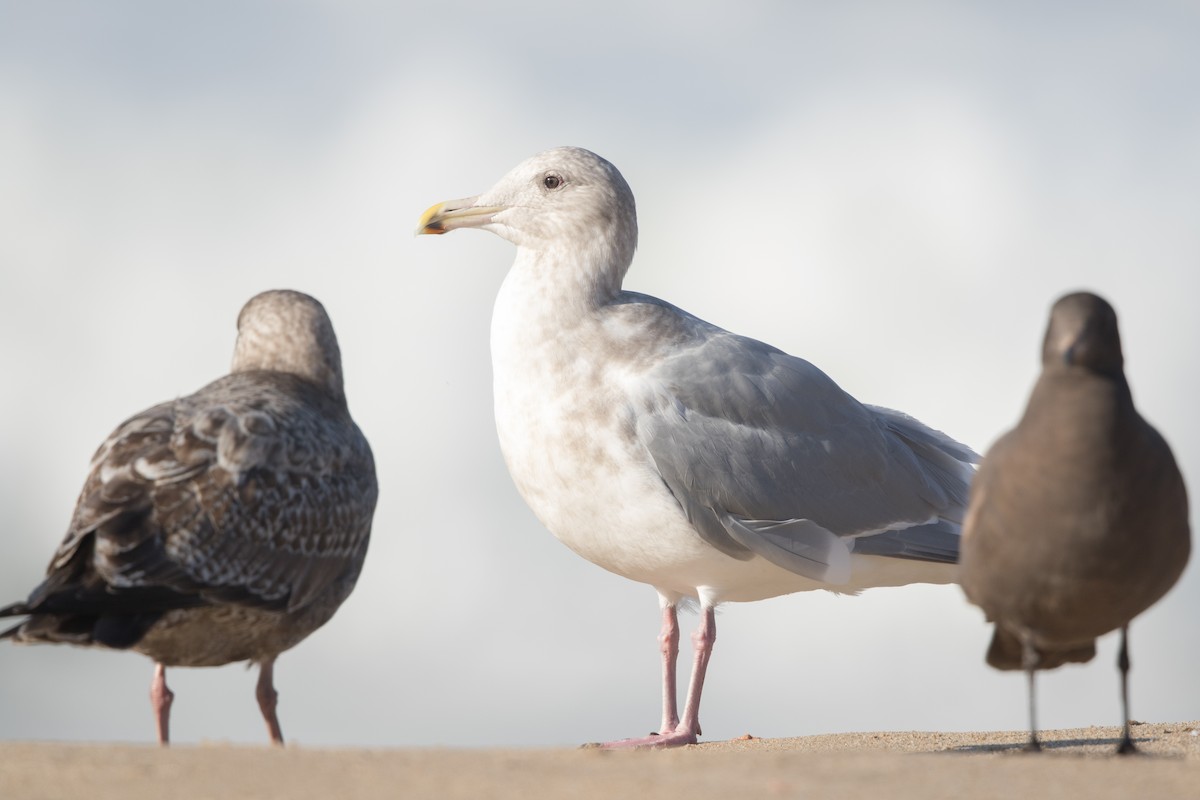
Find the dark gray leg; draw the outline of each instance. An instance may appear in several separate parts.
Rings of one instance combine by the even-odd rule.
[[[1128,627],[1124,626],[1122,630],[1121,644],[1118,656],[1118,665],[1121,675],[1121,687],[1123,722],[1122,740],[1117,749],[1117,754],[1135,754],[1140,752],[1132,739],[1130,728],[1130,721],[1128,683],[1128,674],[1131,664],[1128,652]]]
[[[1023,656],[1023,666],[1027,674],[1028,686],[1030,731],[1030,737],[1024,748],[1025,752],[1040,752],[1042,748],[1037,736],[1035,690],[1035,679],[1036,667],[1039,661],[1039,657],[1028,636],[1022,636]]]

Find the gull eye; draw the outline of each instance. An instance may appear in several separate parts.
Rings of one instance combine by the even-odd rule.
[[[552,173],[545,176],[542,181],[542,185],[548,190],[556,190],[562,186],[564,182],[562,178],[558,175]]]

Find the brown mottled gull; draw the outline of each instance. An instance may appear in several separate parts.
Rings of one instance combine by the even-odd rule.
[[[1024,669],[1029,679],[1030,750],[1038,750],[1034,697],[1034,671],[1092,659],[1097,636],[1121,629],[1119,661],[1124,734],[1119,753],[1136,751],[1129,729],[1127,628],[1131,620],[1163,596],[1175,584],[1188,560],[1190,543],[1186,489],[1168,444],[1137,412],[1125,377],[1116,313],[1104,299],[1083,292],[1064,296],[1054,305],[1043,346],[1043,367],[1021,421],[990,448],[973,483],[963,536],[961,585],[968,598],[983,609],[996,628],[986,661],[998,669]]]
[[[97,450],[66,535],[49,566],[46,578],[25,601],[0,610],[0,616],[29,615],[26,621],[0,635],[21,642],[47,642],[137,650],[156,661],[151,694],[160,742],[166,745],[172,696],[165,682],[166,666],[214,666],[247,659],[261,666],[256,696],[273,741],[282,744],[273,679],[274,660],[329,620],[354,587],[364,561],[377,494],[372,452],[346,407],[339,349],[331,322],[319,301],[295,291],[267,291],[252,298],[241,311],[231,373],[188,396],[152,407],[121,424]]]
[[[492,324],[495,413],[501,447],[517,488],[545,526],[575,552],[610,571],[657,588],[662,610],[663,707],[659,732],[613,746],[675,746],[697,741],[701,690],[715,637],[714,607],[725,601],[749,601],[818,588],[842,592],[919,582],[947,583],[955,579],[959,534],[975,453],[902,413],[860,404],[812,364],[757,341],[724,331],[656,298],[621,290],[638,239],[634,198],[614,165],[580,148],[558,148],[527,159],[482,196],[436,205],[421,220],[419,233],[440,233],[468,226],[492,231],[517,245],[516,259],[497,298]],[[677,605],[692,600],[701,605],[691,680],[682,718],[676,706]]]

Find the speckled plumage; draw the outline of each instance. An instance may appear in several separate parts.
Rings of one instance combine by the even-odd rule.
[[[339,350],[330,321],[318,301],[298,292],[272,291],[253,297],[241,311],[232,372],[193,394],[152,407],[121,424],[97,450],[65,538],[52,559],[45,581],[25,601],[0,610],[3,615],[29,614],[28,620],[5,634],[20,642],[60,642],[134,649],[164,666],[211,666],[249,659],[269,667],[276,657],[328,621],[353,588],[365,560],[377,491],[371,448],[349,414],[344,395]]]

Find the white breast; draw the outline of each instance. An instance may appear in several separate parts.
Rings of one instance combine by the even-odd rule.
[[[544,525],[571,549],[598,565],[629,578],[657,585],[660,577],[687,563],[709,557],[709,550],[695,534],[633,434],[633,407],[613,368],[588,357],[587,338],[601,334],[583,318],[563,327],[556,319],[557,334],[547,334],[542,327],[551,321],[530,316],[530,305],[522,301],[520,272],[513,270],[500,291],[493,318],[492,341],[496,424],[503,455],[519,492]]]

